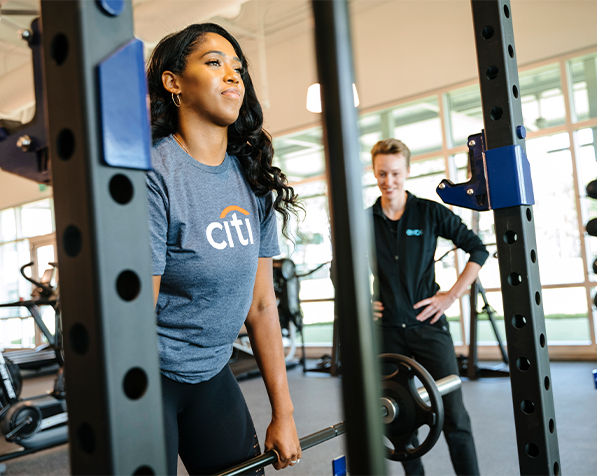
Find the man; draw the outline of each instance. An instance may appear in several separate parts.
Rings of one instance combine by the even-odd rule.
[[[405,189],[405,182],[409,175],[410,165],[410,151],[406,145],[395,139],[387,139],[376,144],[371,151],[374,173],[382,195],[372,207],[376,250],[375,258],[370,257],[375,280],[374,285],[375,295],[373,304],[374,318],[380,325],[383,352],[401,354],[414,358],[429,371],[435,380],[459,373],[452,340],[444,313],[467,289],[475,280],[489,253],[477,236],[464,225],[459,217],[441,204],[414,196]],[[459,475],[478,475],[479,471],[469,416],[463,404],[461,389],[443,397],[445,412],[444,431],[455,472]],[[457,282],[447,291],[440,291],[435,279],[434,256],[439,236],[452,240],[455,245],[471,255]],[[424,469],[420,459],[402,462],[407,475],[424,475]],[[416,434],[411,442],[418,447]]]

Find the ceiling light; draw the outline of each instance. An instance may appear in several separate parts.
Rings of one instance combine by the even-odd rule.
[[[321,113],[322,111],[320,88],[320,83],[314,83],[308,88],[307,99],[307,103],[306,107],[308,111],[315,113]],[[354,106],[358,108],[359,100],[356,85],[353,83]]]

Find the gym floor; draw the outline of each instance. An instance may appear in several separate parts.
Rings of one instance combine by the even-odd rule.
[[[597,368],[597,362],[553,362],[552,377],[560,451],[562,473],[568,476],[595,475],[597,471],[597,393],[593,383],[592,369]],[[500,476],[519,474],[510,386],[509,378],[462,381],[466,405],[472,420],[480,466],[481,474]],[[343,417],[341,406],[341,380],[313,372],[304,376],[299,366],[288,371],[289,382],[294,404],[298,432],[301,437],[341,421]],[[7,475],[69,475],[68,444],[5,461]],[[331,460],[344,454],[344,435],[305,451],[301,463],[283,473],[287,475],[331,476]],[[262,443],[269,417],[269,403],[261,378],[250,378],[240,382]],[[424,457],[426,475],[454,475],[444,439],[440,438],[434,449]],[[52,387],[53,375],[45,375],[25,379],[22,397],[40,394]],[[400,476],[403,472],[400,463],[388,462],[388,474]],[[6,442],[0,441],[0,454],[10,449]],[[179,474],[187,475],[183,466],[179,463]],[[275,471],[270,467],[266,472],[271,475]]]

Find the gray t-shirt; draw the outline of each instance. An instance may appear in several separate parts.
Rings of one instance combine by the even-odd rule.
[[[272,204],[272,192],[263,197],[257,197],[246,180],[238,159],[227,154],[220,166],[209,166],[196,161],[182,150],[171,135],[154,146],[152,153],[153,170],[147,174],[150,227],[153,261],[153,275],[161,275],[160,292],[156,308],[158,324],[160,367],[163,374],[176,381],[190,383],[205,381],[216,375],[227,363],[231,355],[232,346],[245,320],[252,302],[258,257],[271,257],[279,254],[276,219]]]

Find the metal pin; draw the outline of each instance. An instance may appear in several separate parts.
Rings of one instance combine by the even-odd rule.
[[[477,143],[473,140],[472,140],[468,142],[468,146],[471,148],[475,146],[476,144]]]
[[[438,187],[439,189],[443,190],[445,188],[445,184],[444,183],[440,183]]]
[[[17,147],[21,148],[22,151],[27,152],[30,148],[32,142],[30,137],[28,135],[24,135],[20,137],[19,138],[16,143]]]
[[[474,190],[471,188],[467,190],[467,194],[469,195],[473,195],[474,194]]]

